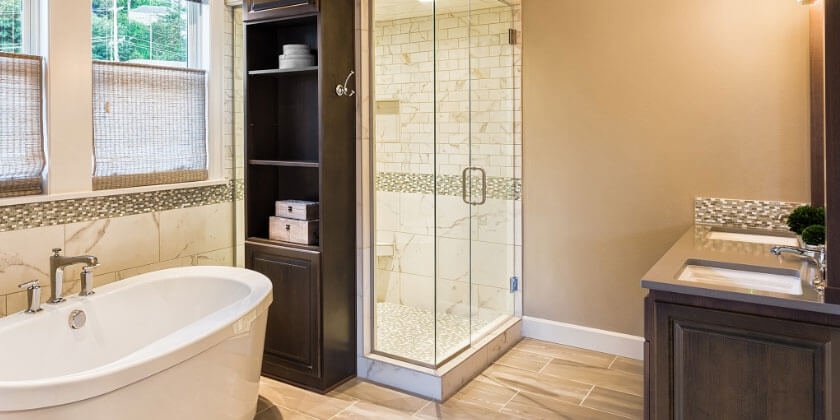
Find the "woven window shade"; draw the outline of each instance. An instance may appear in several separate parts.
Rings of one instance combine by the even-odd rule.
[[[37,194],[42,194],[42,175],[45,164],[42,123],[42,57],[0,53],[0,197],[6,197]]]
[[[123,63],[93,61],[94,83],[94,141],[95,163],[93,188],[99,190],[207,180],[206,109],[206,73],[200,70],[160,67]]]

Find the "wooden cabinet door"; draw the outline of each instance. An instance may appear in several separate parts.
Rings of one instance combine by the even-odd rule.
[[[840,346],[837,329],[824,326],[658,302],[656,306],[656,322],[653,390],[649,395],[653,397],[650,419],[825,419],[830,403],[830,371],[834,358],[831,349]]]
[[[244,0],[243,7],[243,21],[253,21],[301,15],[318,12],[318,0]]]
[[[273,283],[273,302],[269,310],[263,367],[264,374],[275,377],[282,377],[307,385],[317,381],[321,375],[320,355],[321,351],[321,315],[320,300],[319,253],[310,251],[287,248],[246,244],[247,267],[266,275]]]

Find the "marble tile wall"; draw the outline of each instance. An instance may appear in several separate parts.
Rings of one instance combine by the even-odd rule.
[[[228,10],[225,27],[226,38],[225,53],[227,57],[224,104],[224,175],[227,182],[219,185],[36,203],[4,206],[0,203],[0,317],[23,310],[26,304],[26,293],[19,290],[17,284],[34,279],[41,280],[43,301],[49,297],[49,256],[52,248],[62,248],[66,255],[92,254],[99,258],[101,265],[95,271],[95,285],[100,286],[143,273],[167,268],[195,265],[233,265],[235,261],[234,197],[241,197],[234,177],[238,165],[234,162],[235,144],[241,148],[241,137],[233,134],[243,126],[234,124],[234,109],[243,109],[234,105],[234,22],[237,16],[235,10]],[[79,267],[72,267],[66,270],[64,293],[70,294],[79,292]]]
[[[514,296],[508,290],[510,276],[519,272],[517,252],[521,251],[518,247],[514,200],[490,199],[482,206],[466,206],[459,196],[435,196],[428,194],[379,191],[376,195],[377,224],[375,270],[375,297],[377,302],[397,303],[422,309],[461,315],[477,314],[490,320],[500,313],[513,313]]]
[[[0,232],[0,316],[21,311],[25,306],[26,295],[17,288],[18,284],[35,279],[41,281],[43,301],[49,296],[49,257],[51,248],[63,248],[66,255],[92,254],[98,257],[102,265],[95,270],[95,284],[99,286],[139,274],[166,268],[194,265],[233,265],[233,206],[229,201],[203,206],[182,208],[27,229]],[[66,271],[65,293],[77,293],[79,289],[79,268],[73,267]]]
[[[232,76],[228,79],[231,83],[231,118],[235,178],[234,187],[236,215],[235,241],[236,245],[236,265],[244,267],[244,253],[245,227],[244,216],[245,212],[244,203],[244,169],[245,165],[244,132],[244,31],[242,17],[242,9],[241,5],[232,8],[230,13],[232,36],[232,54],[228,62]]]
[[[518,8],[500,7],[461,12],[374,22],[374,40],[376,170],[380,172],[395,172],[433,174],[458,175],[468,163],[485,168],[492,177],[516,177],[515,170],[521,150],[520,127],[517,116],[520,94],[515,76],[519,62],[520,46],[508,44],[508,30],[517,27]]]

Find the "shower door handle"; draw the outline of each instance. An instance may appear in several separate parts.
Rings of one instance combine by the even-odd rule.
[[[476,170],[480,171],[481,175],[482,186],[481,197],[481,201],[473,204],[482,205],[486,203],[487,199],[487,178],[486,171],[480,167],[475,167]]]
[[[487,180],[486,171],[480,167],[466,167],[462,172],[462,199],[466,204],[475,205],[482,205],[486,203],[487,196],[486,195]],[[481,174],[482,186],[481,197],[481,201],[472,201],[472,197],[471,190],[468,198],[467,179],[467,174],[472,171],[479,171]],[[472,185],[470,181],[470,190]]]

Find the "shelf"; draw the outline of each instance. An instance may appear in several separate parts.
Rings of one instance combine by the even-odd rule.
[[[252,165],[263,166],[295,167],[316,168],[320,166],[319,162],[309,161],[295,161],[273,160],[249,160],[248,163]]]
[[[318,71],[318,66],[312,66],[308,67],[286,69],[278,69],[256,70],[248,71],[248,74],[253,76],[262,75],[275,75],[294,74],[309,73]]]
[[[269,239],[265,238],[257,237],[247,237],[246,243],[258,245],[263,245],[274,246],[297,249],[305,251],[314,252],[320,252],[320,247],[317,245],[308,245],[295,243]]]

